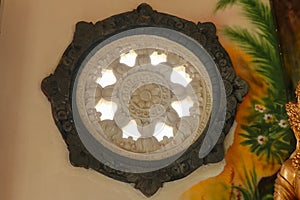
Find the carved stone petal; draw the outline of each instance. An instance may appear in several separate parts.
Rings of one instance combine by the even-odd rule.
[[[175,96],[178,100],[182,100],[187,96],[186,92],[186,88],[179,84],[173,84],[172,86],[172,90],[175,95]]]
[[[136,148],[137,152],[152,152],[159,149],[160,147],[158,140],[153,136],[151,137],[143,138],[139,138],[136,142]]]
[[[177,122],[180,120],[179,116],[175,110],[174,110],[171,106],[167,112],[167,115],[166,124],[172,126],[172,127],[176,126]]]
[[[177,127],[178,131],[184,135],[186,137],[190,135],[190,133],[191,135],[193,130],[192,129],[193,125],[191,121],[190,122],[191,117],[184,117],[182,118],[181,118],[180,122],[177,123]]]
[[[130,70],[130,66],[129,68],[127,65],[117,62],[116,62],[112,68],[113,72],[117,79],[119,79],[126,73]]]
[[[155,130],[156,122],[150,122],[149,124],[145,125],[140,125],[140,123],[136,123],[138,124],[138,127],[137,127],[140,133],[143,137],[148,137],[152,136]]]
[[[102,86],[101,88],[98,84],[96,87],[95,98],[95,102],[97,102],[101,99],[102,95]]]
[[[149,55],[145,54],[141,54],[143,55],[138,55],[136,59],[136,66],[142,66],[140,65],[150,64],[151,62]]]
[[[114,88],[115,85],[110,85],[108,86],[104,88],[103,88],[102,92],[102,96],[105,100],[110,101],[111,101],[111,99]]]
[[[122,138],[122,131],[116,124],[113,120],[104,120],[99,122],[102,129],[105,135],[112,140],[116,140]]]
[[[121,110],[117,110],[117,111],[114,116],[114,120],[116,123],[120,128],[124,127],[130,122],[130,118],[123,112]]]

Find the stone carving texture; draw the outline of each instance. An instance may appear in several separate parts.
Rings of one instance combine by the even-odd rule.
[[[64,53],[54,73],[44,79],[42,83],[42,90],[51,103],[54,120],[61,133],[70,153],[69,157],[72,165],[79,167],[90,168],[119,181],[133,183],[135,188],[140,190],[145,196],[150,197],[166,182],[173,181],[185,177],[204,164],[221,161],[224,157],[223,142],[233,123],[238,105],[246,94],[248,89],[246,82],[236,76],[229,57],[217,39],[215,26],[211,23],[195,23],[173,16],[155,11],[148,4],[142,4],[132,11],[113,16],[96,23],[78,22],[75,29],[73,40]],[[205,157],[200,159],[198,153],[205,134],[201,135],[185,152],[182,156],[171,164],[159,170],[145,173],[131,173],[114,169],[94,158],[81,141],[74,123],[72,109],[72,93],[74,81],[81,62],[85,55],[97,44],[113,35],[129,29],[140,27],[158,27],[170,29],[180,32],[192,38],[201,44],[213,59],[222,77],[225,86],[227,103],[226,110],[226,122],[219,139],[213,150]],[[147,122],[150,115],[158,117],[164,114],[168,117],[167,123],[174,128],[179,117],[169,105],[174,94],[163,85],[147,84],[135,89],[132,96],[122,100],[129,103],[129,115],[136,120],[145,119],[138,122],[142,126]],[[135,152],[147,152],[157,150],[159,145],[165,145],[171,142],[167,138],[159,143],[153,138],[147,137],[146,147],[141,140],[133,141],[129,137],[126,143],[119,141],[121,131],[113,120],[101,120],[99,124],[110,141],[123,148]],[[86,102],[89,102],[89,90],[95,93],[93,101],[97,101],[102,98],[110,100],[113,95],[113,89],[108,86],[104,88],[94,85],[90,85],[93,89],[86,88]],[[197,97],[203,97],[200,78],[192,67],[186,67],[186,72],[194,81],[190,82],[196,92]],[[113,63],[112,71],[118,80],[130,69],[120,63]],[[122,115],[127,112],[119,109],[116,114],[118,123],[123,120]],[[150,107],[157,103],[163,106],[152,113]],[[146,58],[137,58],[139,65],[149,62]],[[97,112],[90,110],[89,116],[99,117]],[[160,112],[160,109],[167,110],[167,112]],[[183,119],[188,123],[190,119]],[[179,88],[177,91],[184,91]]]

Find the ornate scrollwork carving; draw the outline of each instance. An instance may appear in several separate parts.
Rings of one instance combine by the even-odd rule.
[[[71,43],[64,53],[54,73],[44,79],[42,83],[42,90],[51,103],[54,120],[62,135],[70,152],[70,162],[75,166],[90,168],[117,180],[134,184],[145,196],[149,197],[155,193],[165,182],[172,181],[185,177],[204,164],[221,161],[224,157],[224,150],[223,145],[224,139],[233,123],[237,107],[247,93],[248,87],[245,81],[235,75],[230,58],[217,39],[215,26],[211,23],[195,23],[173,16],[155,11],[148,4],[142,4],[132,11],[113,16],[96,23],[81,22],[77,23],[73,39]],[[112,168],[110,164],[101,162],[94,157],[87,149],[79,136],[74,120],[72,104],[72,93],[75,81],[80,65],[87,54],[98,44],[112,36],[127,30],[142,27],[156,27],[174,30],[184,34],[201,44],[215,62],[225,86],[227,103],[226,108],[226,120],[220,136],[213,150],[203,158],[199,158],[198,153],[206,133],[201,134],[178,159],[163,168],[149,172],[141,173],[132,173]],[[184,136],[188,131],[197,132],[197,127],[192,127],[200,115],[204,113],[209,117],[209,112],[202,106],[201,101],[209,103],[206,99],[206,87],[201,81],[201,77],[190,63],[185,63],[184,68],[185,72],[192,80],[190,84],[200,104],[194,104],[190,110],[192,117],[188,116],[180,118],[177,112],[170,106],[170,102],[177,98],[182,100],[188,95],[186,89],[179,84],[171,84],[172,91],[168,89],[164,83],[166,78],[153,74],[149,77],[143,76],[144,79],[161,79],[161,84],[147,84],[140,86],[134,86],[132,95],[119,97],[122,92],[115,93],[112,86],[101,86],[94,84],[97,77],[92,75],[87,77],[92,82],[85,87],[85,104],[89,120],[98,124],[101,129],[106,133],[105,138],[123,149],[138,153],[155,151],[160,148],[183,140],[180,135]],[[174,128],[178,133],[176,139],[165,137],[160,142],[154,137],[132,139],[134,138],[121,138],[122,133],[120,126],[128,124],[128,115],[136,120],[137,124],[142,128],[152,123],[149,117],[156,118],[165,117],[166,124]],[[92,106],[102,99],[113,102],[117,101],[118,105],[129,104],[129,110],[117,109],[114,120],[99,120],[101,114]],[[109,63],[113,73],[117,80],[122,80],[121,91],[126,90],[135,78],[130,80],[130,67],[119,62]],[[172,66],[176,63],[184,64],[184,60],[179,56],[170,55],[163,65]],[[140,53],[136,59],[139,66],[149,63],[149,58]],[[206,125],[199,123],[203,130],[207,129]],[[171,71],[162,73],[170,75]],[[100,62],[106,62],[105,58]],[[126,78],[123,74],[129,74]]]

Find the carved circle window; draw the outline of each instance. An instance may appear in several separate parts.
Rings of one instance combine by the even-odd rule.
[[[172,16],[156,12],[148,4],[142,4],[136,10],[111,17],[95,24],[78,22],[73,40],[65,52],[57,68],[53,74],[43,80],[42,88],[52,104],[52,110],[55,121],[70,151],[70,160],[73,165],[91,168],[115,179],[126,182],[132,183],[147,196],[151,196],[162,186],[163,182],[175,180],[184,177],[202,165],[211,162],[217,162],[223,159],[224,154],[223,141],[233,122],[237,106],[247,91],[247,84],[241,79],[235,75],[229,58],[226,52],[219,43],[215,34],[215,27],[212,23],[197,24]]]

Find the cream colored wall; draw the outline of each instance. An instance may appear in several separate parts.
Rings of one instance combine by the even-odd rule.
[[[114,200],[119,199],[147,199],[130,185],[110,179],[91,170],[73,167],[69,164],[66,146],[52,119],[49,102],[40,90],[40,81],[54,70],[64,50],[71,41],[75,23],[81,20],[95,22],[118,13],[134,9],[142,1],[136,0],[51,0],[4,0],[0,41],[0,64],[1,88],[0,109],[1,113],[0,144],[0,199],[7,200],[34,200],[71,199],[78,200],[87,199],[91,200],[96,199]],[[153,0],[148,2],[154,9],[194,21],[214,21],[219,24],[226,23],[243,23],[232,13],[223,13],[223,16],[213,16],[213,6],[217,1],[193,0]],[[198,170],[192,175],[182,180],[166,184],[152,199],[178,199],[184,191],[207,176],[206,167]],[[224,163],[220,163],[218,168],[215,164],[211,167],[215,174],[219,173]]]

